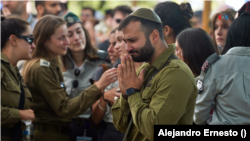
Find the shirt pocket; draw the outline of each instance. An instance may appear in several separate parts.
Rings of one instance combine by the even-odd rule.
[[[21,91],[20,92],[20,87],[15,83],[11,80],[4,80],[0,81],[2,82],[4,87],[5,87],[7,91],[10,91],[20,93]]]
[[[144,102],[149,104],[151,100],[153,95],[154,95],[156,91],[157,90],[151,87],[146,87],[142,92],[142,99]]]

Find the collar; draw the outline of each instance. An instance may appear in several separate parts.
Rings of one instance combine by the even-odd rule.
[[[166,62],[171,55],[172,54],[174,53],[175,49],[175,44],[169,44],[167,49],[157,58],[156,59],[152,64],[152,66],[156,68],[158,70],[160,70]]]
[[[1,52],[1,61],[5,61],[3,62],[10,64],[6,56]]]
[[[239,55],[246,56],[250,56],[250,47],[234,47],[230,49],[229,49],[226,54],[229,55]]]
[[[75,70],[75,68],[78,68],[73,59],[71,54],[69,53],[67,53],[67,55],[73,64]],[[79,68],[84,67],[82,66],[86,63],[90,64],[94,66],[96,64],[92,61],[87,60],[89,59],[85,59],[84,62]]]

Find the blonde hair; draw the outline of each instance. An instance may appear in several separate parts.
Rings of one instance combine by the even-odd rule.
[[[59,17],[51,15],[45,15],[47,16],[43,16],[36,24],[33,31],[34,41],[34,43],[36,46],[32,55],[32,59],[28,61],[26,61],[24,65],[22,74],[25,82],[26,84],[28,76],[29,75],[30,69],[34,64],[35,63],[41,59],[44,59],[50,61],[53,59],[50,52],[45,46],[45,42],[50,39],[50,36],[54,34],[55,30],[60,26],[64,24],[66,24],[65,20]],[[57,59],[59,64],[60,64],[59,56]]]

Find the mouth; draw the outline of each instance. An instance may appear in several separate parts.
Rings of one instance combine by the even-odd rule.
[[[76,43],[78,44],[74,44],[74,46],[80,46],[82,44],[80,43]]]
[[[219,41],[223,41],[225,39],[221,38],[218,38],[215,40]]]
[[[116,57],[117,56],[112,56],[114,55],[110,56],[110,60],[114,60]]]

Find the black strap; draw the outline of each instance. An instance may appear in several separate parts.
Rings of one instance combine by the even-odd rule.
[[[14,128],[13,141],[20,141],[22,131],[21,130],[21,122],[19,119],[19,122],[15,124]],[[20,77],[19,81],[20,79],[20,87],[21,91],[19,104],[18,109],[22,110],[24,107],[25,99],[25,95],[23,87],[21,81],[22,83],[22,78],[20,75],[19,79]]]
[[[146,85],[144,85],[145,88],[148,84],[154,77],[157,73],[169,64],[171,60],[175,59],[179,59],[175,54],[171,54],[166,62],[162,67],[162,68],[158,70],[156,68],[153,74],[148,78]]]

